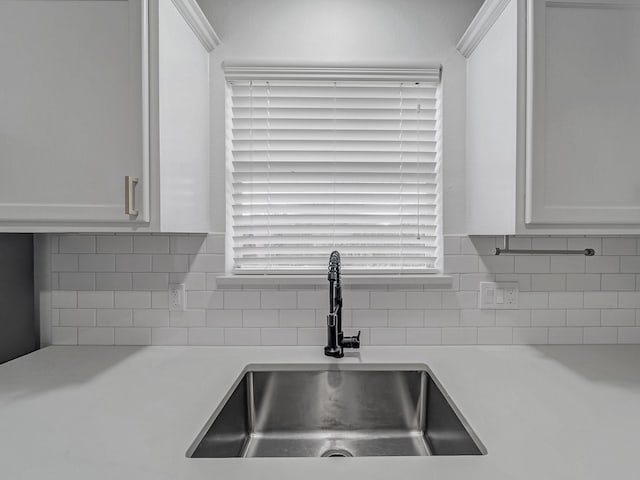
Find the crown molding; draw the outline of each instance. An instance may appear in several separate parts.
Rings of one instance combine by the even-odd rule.
[[[462,36],[457,45],[457,49],[465,58],[469,58],[475,49],[497,20],[510,2],[511,0],[486,0],[481,7],[465,32]]]
[[[399,68],[389,67],[377,68],[363,67],[353,68],[331,67],[307,67],[289,66],[279,67],[232,65],[225,62],[223,67],[227,81],[249,81],[253,80],[268,81],[293,81],[297,80],[316,81],[354,81],[363,80],[409,82],[439,82],[441,77],[441,65],[422,68]]]
[[[201,9],[196,0],[171,0],[176,8],[206,49],[210,52],[222,42]]]

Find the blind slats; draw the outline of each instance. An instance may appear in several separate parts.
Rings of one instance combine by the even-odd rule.
[[[227,150],[231,157],[231,178],[233,265],[234,273],[275,273],[325,271],[330,251],[340,249],[345,271],[411,273],[436,271],[440,253],[440,154],[441,148],[439,84],[431,77],[429,82],[331,81],[263,81],[233,80],[228,83],[229,140]]]

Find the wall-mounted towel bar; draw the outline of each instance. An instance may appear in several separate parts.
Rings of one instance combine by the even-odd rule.
[[[507,234],[504,238],[504,248],[495,248],[495,255],[501,255],[510,254],[517,255],[521,254],[526,255],[576,255],[595,256],[595,250],[590,248],[579,250],[562,250],[552,249],[548,250],[530,249],[511,249],[509,245],[509,237]]]

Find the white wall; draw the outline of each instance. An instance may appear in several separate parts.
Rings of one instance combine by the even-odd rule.
[[[212,231],[223,232],[225,227],[224,209],[214,207],[224,205],[224,77],[220,66],[223,61],[276,65],[288,63],[338,65],[419,65],[439,63],[443,65],[444,93],[444,233],[460,233],[464,231],[465,203],[464,150],[465,62],[455,49],[456,43],[483,2],[477,0],[198,0],[224,43],[214,51],[211,64],[213,146],[212,191],[213,198]]]

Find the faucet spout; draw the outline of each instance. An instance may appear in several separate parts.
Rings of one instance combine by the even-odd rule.
[[[330,256],[328,272],[329,288],[329,312],[327,316],[327,344],[324,348],[325,355],[341,359],[344,355],[344,348],[359,348],[360,344],[360,331],[357,336],[349,337],[345,337],[342,328],[342,308],[343,304],[341,282],[341,259],[338,251],[333,251]]]

